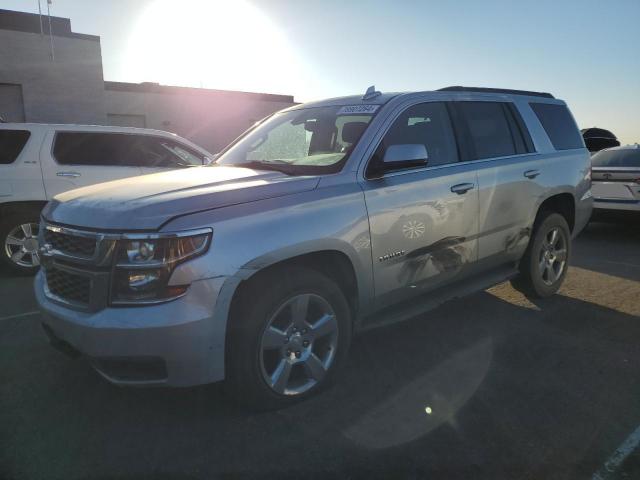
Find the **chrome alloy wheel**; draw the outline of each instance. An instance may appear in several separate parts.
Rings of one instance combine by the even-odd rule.
[[[310,389],[323,379],[334,361],[338,342],[338,322],[334,311],[329,303],[321,296],[314,294],[298,294],[288,299],[276,310],[267,323],[261,339],[259,356],[263,379],[276,393],[284,395],[299,395]]]
[[[547,285],[553,285],[562,275],[566,266],[567,256],[567,239],[565,234],[561,228],[554,227],[546,234],[542,242],[538,258],[539,264],[539,269],[543,282]]]
[[[4,243],[5,253],[11,260],[15,264],[21,267],[25,267],[30,268],[40,266],[40,259],[38,247],[38,240],[37,236],[39,227],[37,223],[24,223],[13,228],[6,237]]]

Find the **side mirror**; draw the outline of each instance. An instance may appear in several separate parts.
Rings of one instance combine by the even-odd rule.
[[[390,145],[386,150],[383,159],[384,171],[424,166],[427,165],[428,155],[425,145],[421,144],[397,144],[395,145]]]

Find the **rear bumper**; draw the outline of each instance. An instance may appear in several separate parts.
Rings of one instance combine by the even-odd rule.
[[[43,327],[53,345],[72,354],[80,354],[88,358],[94,368],[111,383],[122,385],[149,385],[188,386],[218,381],[224,379],[224,354],[226,323],[226,312],[215,311],[225,279],[219,278],[196,281],[190,287],[186,295],[174,301],[160,305],[120,308],[108,308],[92,313],[73,310],[51,301],[44,294],[43,276],[40,272],[35,279],[36,298],[43,315]]]
[[[640,200],[626,199],[609,199],[596,198],[594,201],[594,209],[599,210],[633,211],[640,211]]]

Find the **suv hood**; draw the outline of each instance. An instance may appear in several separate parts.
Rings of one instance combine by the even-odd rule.
[[[43,212],[44,218],[55,223],[101,230],[157,230],[165,223],[175,217],[191,213],[307,191],[315,188],[319,181],[318,177],[288,176],[279,172],[220,166],[197,167],[123,179],[84,187],[57,195],[47,206]]]

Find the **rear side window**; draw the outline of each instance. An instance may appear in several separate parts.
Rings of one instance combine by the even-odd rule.
[[[144,136],[112,133],[78,132],[58,132],[56,136],[53,153],[56,160],[59,164],[68,165],[109,166],[137,166],[139,160],[135,154],[138,144],[144,140]]]
[[[539,103],[529,103],[532,109],[538,118],[556,150],[564,150],[581,148],[585,147],[584,142],[575,122],[566,106],[562,105]]]
[[[96,166],[162,167],[177,168],[198,165],[203,165],[204,156],[185,146],[177,143],[170,139],[148,135],[141,135],[121,133],[75,132],[57,132],[54,148],[54,157],[59,164]]]
[[[470,146],[467,160],[507,156],[525,152],[526,146],[521,133],[513,115],[502,102],[464,102],[455,102],[455,107],[466,125]]]
[[[16,160],[26,144],[30,136],[30,132],[23,130],[0,130],[0,164],[11,164]]]
[[[591,158],[593,166],[600,167],[640,167],[640,149],[634,149],[602,151],[597,153]]]

